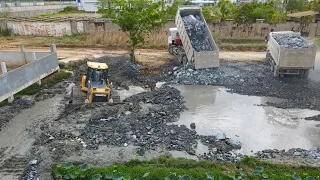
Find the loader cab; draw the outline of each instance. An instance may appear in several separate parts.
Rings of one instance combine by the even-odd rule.
[[[105,82],[108,78],[108,66],[104,63],[88,62],[87,65],[88,65],[87,76],[87,81],[90,80],[93,82],[100,82],[104,80]]]
[[[82,90],[87,92],[90,87],[93,86],[100,88],[104,88],[108,86],[108,68],[107,64],[104,63],[88,62],[87,63],[88,68],[86,73],[82,78],[82,86],[81,88]]]

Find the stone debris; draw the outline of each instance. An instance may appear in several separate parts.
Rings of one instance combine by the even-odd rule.
[[[313,45],[302,38],[300,35],[296,34],[275,34],[277,35],[272,35],[277,42],[280,46],[280,47],[287,48],[292,48],[296,49],[303,48],[308,48],[313,47]]]
[[[254,155],[256,158],[267,159],[275,158],[277,156],[297,156],[305,158],[309,158],[318,159],[320,160],[320,149],[314,150],[307,150],[299,148],[292,148],[287,151],[283,150],[280,150],[272,149],[260,151],[254,154]]]
[[[198,52],[203,51],[212,51],[213,49],[211,46],[209,39],[207,36],[205,29],[205,22],[201,20],[200,16],[196,15],[190,15],[182,17],[183,22],[186,28],[187,33],[189,36],[192,46],[194,49],[194,50]]]

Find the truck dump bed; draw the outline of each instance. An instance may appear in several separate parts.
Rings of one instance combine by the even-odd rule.
[[[270,33],[270,38],[268,46],[269,51],[277,66],[281,69],[310,69],[314,67],[315,58],[317,50],[315,46],[311,44],[310,46],[301,48],[297,47],[293,48],[294,47],[284,47],[279,44],[274,37],[275,36],[281,34],[294,34],[300,36],[299,38],[302,38],[302,40],[306,42],[304,43],[309,43],[303,38],[301,37],[299,33],[288,31],[284,31],[282,32],[274,32]]]
[[[202,11],[200,6],[179,6],[175,21],[182,42],[188,61],[190,62],[194,61],[195,69],[208,68],[219,67],[220,63],[219,62],[219,50],[214,40],[206,22],[203,16]],[[191,15],[196,16],[200,18],[200,21],[204,22],[204,29],[205,37],[207,38],[206,42],[209,47],[202,49],[207,49],[205,50],[199,50],[199,47],[193,47],[194,42],[191,42],[191,38],[194,34],[189,35],[187,31],[187,29],[184,23],[183,18]],[[188,27],[189,29],[193,27]],[[193,20],[197,21],[196,19]],[[203,29],[200,30],[203,31]],[[197,49],[198,51],[195,50]]]

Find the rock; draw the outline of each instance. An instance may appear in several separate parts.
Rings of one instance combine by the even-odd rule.
[[[125,114],[126,115],[130,115],[132,113],[130,111],[126,111]]]
[[[191,123],[190,126],[191,129],[195,129],[196,127],[195,123]]]
[[[300,152],[294,152],[293,156],[294,155],[297,156],[301,156],[302,153]]]
[[[124,143],[124,147],[127,147],[129,145],[126,143]]]
[[[232,148],[237,149],[241,149],[242,146],[240,141],[231,139],[227,139],[226,143],[232,147]]]
[[[190,68],[188,70],[189,72],[193,72],[194,70]]]
[[[171,135],[172,134],[173,134],[177,133],[173,130],[170,130]]]
[[[163,140],[165,143],[170,144],[171,143],[171,139],[169,137],[165,137]]]
[[[178,68],[176,65],[173,69],[173,71],[176,71]]]
[[[146,129],[149,130],[152,128],[149,126],[147,126]]]
[[[218,140],[219,141],[227,139],[226,138],[226,137],[225,133],[219,133],[215,136],[216,140]]]
[[[50,135],[49,140],[54,140],[55,139],[52,135],[51,137]]]
[[[35,165],[39,162],[37,160],[33,160],[28,163],[31,165]]]
[[[159,112],[160,115],[165,116],[166,116],[166,113],[164,112]]]
[[[95,143],[98,144],[101,142],[97,139],[96,141],[95,139]]]

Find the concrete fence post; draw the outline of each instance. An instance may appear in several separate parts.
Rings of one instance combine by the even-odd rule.
[[[36,55],[36,53],[34,52],[32,52],[32,60],[35,61],[37,60]],[[38,83],[36,84],[41,85],[41,79],[36,82]]]
[[[56,45],[55,44],[52,44],[50,45],[51,53],[56,53]]]
[[[22,44],[20,44],[21,53],[22,57],[22,61],[23,59],[27,65],[27,62],[24,50],[24,45]]]
[[[7,72],[7,70],[5,62],[1,62],[1,70],[3,74],[6,74]],[[8,99],[8,102],[11,103],[14,101],[14,97],[12,96],[11,95]]]

